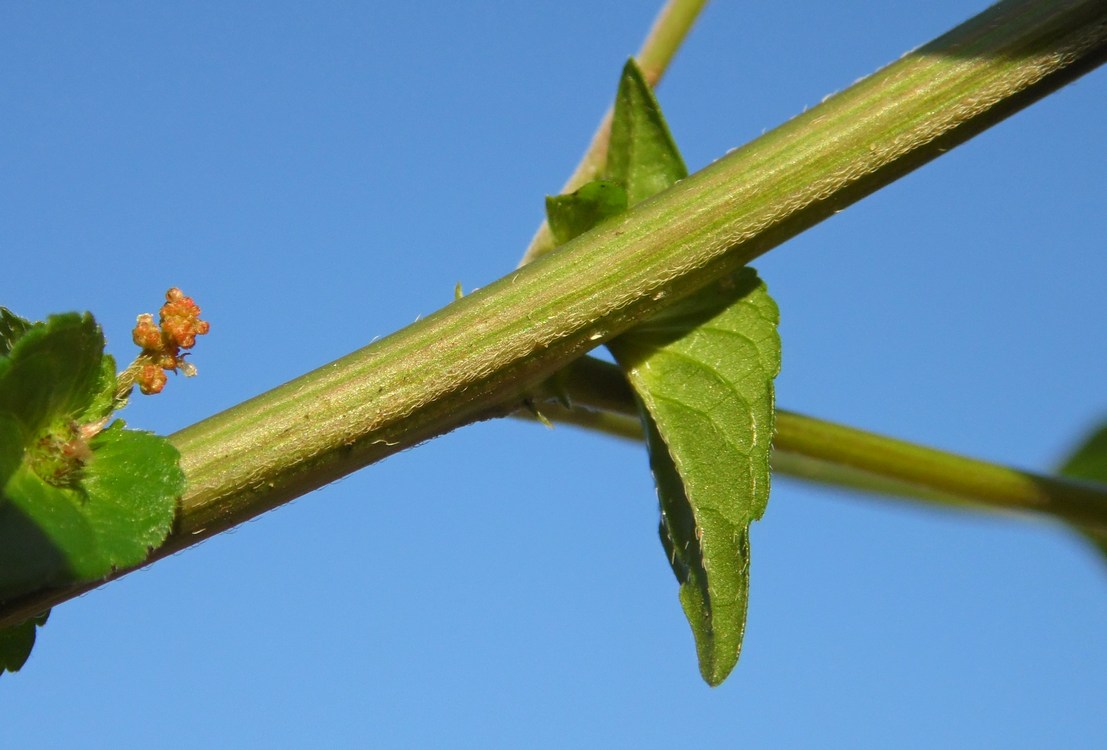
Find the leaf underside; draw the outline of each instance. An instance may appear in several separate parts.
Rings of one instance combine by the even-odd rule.
[[[661,537],[680,586],[680,599],[695,636],[702,677],[713,686],[721,683],[737,663],[744,632],[748,597],[749,555],[749,525],[763,515],[767,503],[770,479],[769,456],[773,431],[774,399],[772,381],[780,367],[780,346],[776,331],[778,310],[754,271],[747,268],[658,314],[608,345],[627,375],[640,403],[661,509]]]
[[[746,621],[749,565],[749,524],[763,515],[769,493],[769,457],[774,415],[773,379],[781,366],[777,307],[752,269],[743,269],[651,317],[607,345],[636,392],[661,509],[660,538],[680,585],[680,600],[695,637],[701,673],[711,686],[721,683],[737,663]],[[632,60],[625,66],[617,94],[604,178],[587,184],[574,193],[546,200],[549,223],[558,243],[565,242],[627,208],[669,187],[688,173],[650,88]]]

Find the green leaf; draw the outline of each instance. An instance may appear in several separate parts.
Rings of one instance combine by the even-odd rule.
[[[624,67],[616,97],[606,165],[605,178],[623,184],[626,191],[628,205],[632,206],[666,189],[689,174],[668,128],[658,103],[633,58]]]
[[[662,512],[662,539],[681,587],[680,599],[695,635],[702,676],[712,686],[722,682],[737,662],[745,626],[749,565],[749,524],[762,516],[768,500],[770,473],[769,462],[774,412],[773,379],[781,367],[777,308],[753,270],[748,268],[670,307],[608,344],[640,400]]]
[[[1062,464],[1058,470],[1059,474],[1073,478],[1107,483],[1107,423],[1092,431],[1069,457]]]
[[[0,674],[6,671],[11,672],[18,672],[25,663],[35,643],[37,628],[45,624],[49,615],[49,610],[20,624],[0,629]]]
[[[1064,476],[1107,484],[1107,423],[1094,430],[1062,464],[1057,472]],[[1078,529],[1100,552],[1107,559],[1107,531],[1097,528],[1088,527]]]
[[[23,460],[25,449],[25,438],[22,424],[12,415],[0,412],[0,487],[3,487],[19,467]]]
[[[184,477],[178,465],[179,454],[164,438],[144,432],[124,430],[120,420],[91,440],[88,446],[91,454],[81,468],[79,480],[72,486],[57,486],[41,476],[25,461],[4,486],[0,509],[0,600],[13,598],[40,588],[101,579],[117,567],[136,565],[146,559],[150,550],[161,544],[171,528],[176,502],[184,487]]]
[[[8,349],[0,359],[0,602],[46,587],[101,579],[115,568],[141,563],[168,535],[184,482],[177,452],[164,438],[126,429],[120,420],[103,430],[115,404],[116,377],[114,361],[103,353],[104,337],[90,315],[68,314],[51,316],[45,323],[28,324],[10,313],[0,317],[0,336]]]
[[[96,394],[100,380],[104,345],[103,336],[91,315],[70,313],[50,317],[47,322],[33,325],[16,340],[7,355],[0,358],[0,413],[8,413],[20,420],[28,437],[37,435],[68,420],[74,420],[88,408]]]
[[[720,684],[737,663],[744,631],[748,596],[749,524],[763,515],[769,492],[769,458],[774,416],[773,379],[781,366],[777,308],[752,269],[742,269],[731,277],[671,306],[608,344],[636,393],[661,507],[661,540],[680,585],[680,599],[695,636],[701,672],[708,684]],[[624,68],[616,99],[604,181],[589,183],[576,193],[546,200],[549,223],[557,242],[565,242],[603,220],[667,188],[688,174],[652,92],[632,59]]]
[[[104,354],[102,358],[100,371],[93,392],[93,397],[87,408],[82,412],[77,421],[83,424],[97,422],[110,416],[117,407],[116,395],[117,387],[116,364],[112,356]]]
[[[604,180],[594,180],[584,185],[574,193],[546,197],[546,210],[549,226],[558,246],[589,230],[608,218],[625,212],[627,205],[627,192],[620,183]]]
[[[7,356],[15,342],[32,326],[31,322],[13,313],[6,308],[0,306],[0,357]]]

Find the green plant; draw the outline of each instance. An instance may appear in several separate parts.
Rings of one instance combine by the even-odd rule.
[[[321,374],[175,436],[189,481],[180,516],[181,528],[159,554],[184,545],[195,530],[200,539],[354,467],[475,418],[511,411],[522,400],[542,402],[546,377],[594,344],[635,328],[662,300],[675,300],[713,284],[754,255],[932,156],[1078,73],[1100,55],[1098,8],[1086,3],[1058,6],[1041,17],[1023,18],[1022,36],[974,37],[971,28],[962,31],[961,42],[992,51],[977,66],[919,56],[896,68],[917,107],[865,120],[863,102],[888,102],[887,77],[880,76],[830,102],[820,115],[827,130],[807,132],[816,116],[801,118],[776,134],[632,212],[625,222],[597,229],[504,283],[466,298],[437,316],[347,361],[349,368],[336,374]],[[934,458],[921,477],[908,475],[923,453],[917,451],[893,466],[886,454],[862,450],[829,459],[824,453],[850,444],[826,438],[824,426],[789,417],[778,423],[778,449],[783,455],[809,452],[825,461],[903,480],[953,483],[963,472],[941,473],[951,459]],[[1085,524],[1101,519],[1098,491],[999,471],[992,480],[960,487],[965,499],[1024,507],[1047,503],[1057,514]],[[619,401],[618,414],[634,409],[614,388],[601,394],[564,386],[549,393],[579,404]],[[824,149],[824,138],[849,123],[863,130],[831,154]],[[306,415],[319,428],[305,439],[281,440],[281,431]],[[320,409],[323,395],[349,388],[360,384],[348,401]],[[781,177],[778,166],[797,162],[796,155],[826,155],[809,161]],[[271,489],[261,490],[245,480],[259,474],[273,478]],[[589,261],[601,252],[611,265],[598,274]],[[964,92],[972,92],[980,108],[963,107]],[[14,604],[26,616],[41,600]],[[689,204],[701,209],[698,224],[687,219]],[[1017,19],[1022,4],[1007,4],[1004,11]],[[999,66],[999,50],[1016,50]],[[259,445],[279,448],[263,457]],[[806,448],[802,440],[824,429]],[[560,378],[573,384],[571,371]],[[274,419],[277,404],[285,414]],[[538,404],[550,416],[555,409]]]

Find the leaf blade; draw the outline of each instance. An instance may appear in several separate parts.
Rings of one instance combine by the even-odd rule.
[[[2,321],[7,351],[0,356],[0,602],[45,587],[101,579],[115,568],[139,563],[168,535],[184,483],[177,451],[162,437],[125,429],[122,420],[102,429],[115,406],[116,379],[113,359],[104,353],[104,337],[91,315],[72,313],[50,316],[46,322],[32,324],[5,311]]]
[[[776,329],[778,310],[751,268],[744,270],[668,308],[608,344],[636,393],[661,509],[660,537],[680,586],[679,598],[695,637],[701,673],[711,686],[721,683],[737,663],[744,631],[748,598],[749,524],[763,514],[769,490],[768,458],[774,411],[772,383],[780,364],[780,347]],[[627,207],[668,188],[688,173],[651,89],[633,60],[625,66],[618,89],[604,178],[624,188]],[[577,194],[547,200],[547,213],[556,238],[563,243],[609,216]],[[739,488],[738,498],[716,491],[718,485]]]
[[[688,172],[652,90],[635,61],[631,59],[624,66],[616,96],[605,174],[606,179],[620,182],[626,189],[628,206],[632,206],[666,189],[687,176]]]
[[[148,433],[124,429],[120,420],[90,441],[91,454],[75,486],[54,486],[40,476],[25,462],[1,489],[0,500],[0,601],[26,594],[43,587],[98,580],[116,568],[138,564],[165,539],[171,527],[178,499],[184,487],[184,476],[178,465],[179,454],[164,438]]]
[[[33,325],[14,341],[0,368],[0,412],[12,413],[23,423],[28,436],[36,435],[53,424],[76,418],[94,399],[101,374],[104,339],[92,316],[87,314],[68,313],[51,316],[46,322]]]
[[[51,611],[48,610],[15,626],[0,628],[0,676],[5,672],[17,672],[22,668],[29,656],[35,643],[37,629],[45,624]]]
[[[662,511],[662,537],[681,587],[680,598],[695,637],[702,676],[712,686],[721,683],[737,663],[744,632],[748,600],[749,554],[749,524],[763,516],[769,493],[769,457],[773,428],[774,400],[772,381],[780,367],[780,347],[776,329],[779,312],[753,269],[742,269],[726,284],[717,284],[657,315],[608,344],[618,363],[623,367],[642,405],[652,468],[655,474]]]
[[[1107,423],[1101,425],[1088,434],[1083,441],[1059,466],[1057,473],[1063,476],[1107,484]],[[1076,528],[1095,547],[1107,563],[1107,531],[1097,528]]]
[[[587,183],[573,193],[546,197],[547,222],[556,241],[560,245],[593,228],[607,219],[624,212],[627,207],[627,194],[621,183],[608,180],[594,180]]]

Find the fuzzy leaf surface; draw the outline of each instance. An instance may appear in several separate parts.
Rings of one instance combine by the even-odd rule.
[[[172,525],[176,500],[184,488],[184,477],[178,465],[179,454],[164,438],[144,432],[126,430],[119,420],[88,443],[91,453],[74,486],[61,486],[48,482],[25,461],[3,487],[3,500],[0,504],[0,601],[48,586],[101,579],[115,568],[139,564],[165,539]]]
[[[33,325],[14,341],[7,355],[0,357],[0,413],[9,413],[20,421],[28,437],[39,436],[43,431],[78,417],[88,408],[95,396],[100,383],[104,341],[103,336],[91,315],[69,313],[50,317],[47,322]]]
[[[163,437],[124,429],[122,421],[102,429],[112,410],[115,385],[114,361],[103,353],[104,337],[90,315],[63,314],[29,326],[13,337],[7,354],[0,356],[0,602],[44,587],[100,579],[115,567],[139,564],[167,536],[184,483],[177,452]]]

